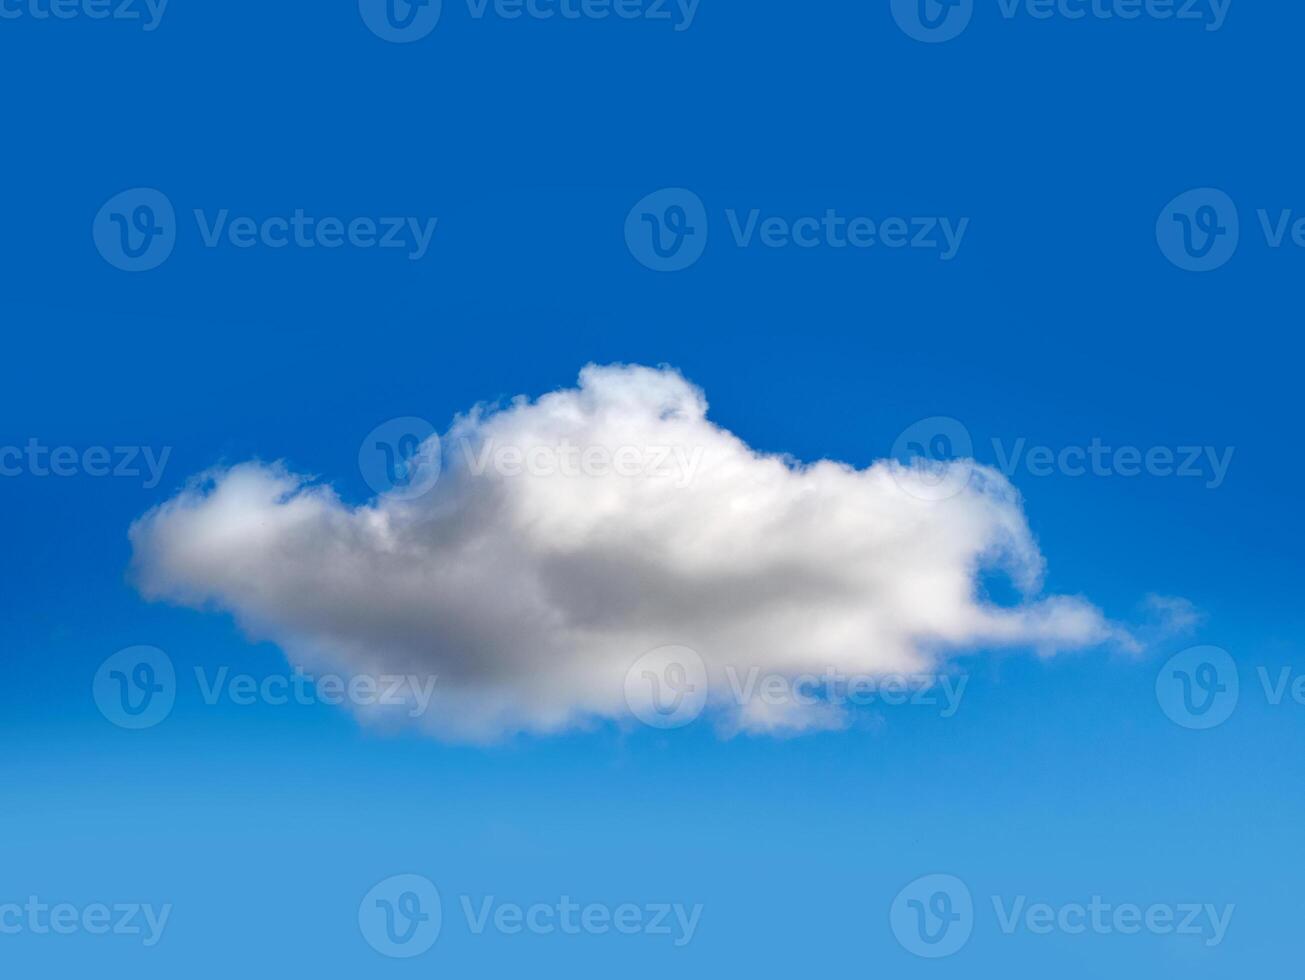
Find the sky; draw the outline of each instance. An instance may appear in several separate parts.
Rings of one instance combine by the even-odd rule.
[[[1297,288],[1305,251],[1294,64],[1305,12],[1231,0],[877,1],[835,9],[643,0],[289,5],[0,1],[0,72],[6,98],[0,308],[7,358],[0,398],[0,731],[0,968],[18,975],[412,977],[528,969],[539,975],[883,974],[928,977],[1275,974],[1294,968],[1304,793],[1295,751],[1304,729]]]

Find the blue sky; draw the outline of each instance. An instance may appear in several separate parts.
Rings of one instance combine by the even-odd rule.
[[[1292,120],[1302,11],[1234,2],[1202,20],[1121,15],[1129,3],[925,6],[960,33],[946,41],[911,37],[912,6],[882,2],[812,12],[781,3],[664,5],[671,18],[520,17],[448,0],[427,36],[395,44],[373,32],[383,9],[167,5],[159,18],[52,17],[44,0],[9,0],[0,27],[7,133],[0,306],[7,329],[0,492],[5,520],[0,780],[0,964],[16,973],[231,977],[234,973],[421,976],[467,968],[642,977],[833,971],[920,977],[1149,972],[1196,978],[1292,968],[1304,795],[1293,758],[1305,713],[1290,691],[1301,666],[1297,275],[1305,256],[1291,229],[1305,203]],[[1089,644],[1042,658],[1024,644],[971,643],[943,662],[967,687],[954,715],[915,704],[857,709],[843,730],[724,737],[707,714],[671,731],[617,718],[476,743],[365,723],[345,705],[205,702],[194,673],[286,677],[288,625],[242,630],[234,599],[199,609],[144,598],[131,574],[130,526],[208,469],[261,459],[331,484],[347,509],[374,500],[359,448],[387,420],[418,416],[440,430],[477,403],[572,388],[586,363],[669,365],[706,393],[709,420],[758,451],[870,467],[922,419],[952,419],[983,466],[1004,468],[1047,569],[1041,590],[1024,601],[1004,576],[983,572],[975,587],[999,604],[1078,596],[1138,642]],[[1234,906],[1221,938],[1001,927],[1019,897],[1028,905]],[[163,650],[178,679],[169,716],[139,732],[112,724],[92,696],[97,671],[116,652],[141,645]],[[421,955],[392,958],[358,912],[373,887],[401,874],[426,878],[441,895],[440,934]],[[635,906],[644,927],[662,906],[701,911],[689,938],[669,913],[670,933],[474,928],[487,896],[494,908],[538,905]],[[974,903],[969,939],[947,958],[928,959],[895,922],[912,883],[932,874],[963,882]],[[1172,656],[1204,644],[1228,651],[1241,690],[1226,720],[1204,731],[1185,727],[1172,685],[1158,698]],[[1104,475],[1031,460],[1093,446],[1200,452],[1193,477],[1111,455]],[[152,270],[123,271],[110,212],[130,225],[144,199],[174,245]],[[273,246],[295,216],[376,223],[375,245]],[[158,940],[83,927],[94,904],[170,908]],[[644,215],[692,232],[682,269],[659,272]],[[44,933],[5,906],[31,899],[78,910],[72,935]],[[1185,629],[1161,624],[1147,596],[1179,597],[1200,613]],[[874,245],[837,247],[826,236],[830,211],[845,237],[856,218],[874,221]],[[69,476],[47,475],[26,451],[74,449]],[[895,218],[921,239],[956,248],[891,247]],[[136,475],[96,476],[96,446]],[[258,551],[235,555],[263,572],[292,561]],[[207,555],[206,583],[233,567]],[[389,217],[400,248],[379,247]],[[1264,692],[1288,671],[1280,704]]]

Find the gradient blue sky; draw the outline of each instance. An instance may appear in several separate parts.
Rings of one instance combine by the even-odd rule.
[[[172,4],[155,32],[114,20],[0,20],[0,73],[6,92],[0,315],[6,326],[0,445],[173,447],[162,483],[81,476],[2,478],[0,901],[172,903],[165,939],[150,950],[128,937],[0,935],[0,966],[17,976],[425,976],[527,969],[538,975],[881,975],[927,977],[1276,974],[1297,966],[1304,706],[1266,703],[1255,670],[1302,666],[1298,285],[1305,251],[1266,247],[1255,210],[1305,209],[1295,118],[1302,9],[1235,1],[1219,32],[1177,21],[1005,17],[991,0],[955,41],[923,45],[897,29],[887,1],[833,8],[703,2],[689,30],[642,21],[476,19],[452,1],[428,39],[392,45],[369,33],[354,5]],[[369,496],[356,462],[360,440],[383,420],[414,414],[442,424],[477,401],[566,387],[586,362],[671,363],[707,392],[713,419],[761,449],[867,465],[924,416],[961,419],[986,463],[1003,444],[1236,447],[1226,480],[1012,475],[1048,563],[1047,591],[1085,595],[1118,621],[1138,622],[1146,594],[1183,596],[1206,614],[1202,626],[1133,657],[1098,650],[1043,660],[1014,651],[968,657],[971,685],[953,719],[909,707],[867,712],[853,730],[792,739],[720,738],[705,724],[670,733],[615,728],[473,748],[365,731],[340,707],[208,706],[185,684],[166,723],[138,733],[108,725],[90,696],[98,664],[133,643],[165,649],[182,673],[215,663],[262,676],[286,669],[277,647],[249,642],[227,617],[143,602],[127,580],[129,524],[209,465],[261,457],[324,476],[355,502]],[[776,214],[954,215],[971,219],[963,250],[949,263],[915,251],[733,248],[722,213],[757,208]],[[438,216],[431,252],[418,263],[385,251],[203,248],[190,209],[251,214]],[[1236,904],[1228,938],[1213,950],[1187,937],[1001,934],[988,895],[1038,900]],[[471,935],[458,910],[459,894],[513,902],[702,903],[699,931],[684,949],[656,936]],[[444,895],[444,931],[431,952],[408,961],[381,958],[358,932],[358,901],[377,881],[400,872],[428,876]],[[889,906],[904,884],[934,871],[961,877],[977,898],[974,937],[956,956],[933,963],[904,951],[889,926]],[[1184,730],[1160,711],[1153,688],[1161,663],[1196,642],[1223,646],[1239,663],[1243,695],[1231,719],[1207,733]],[[127,275],[96,253],[91,220],[114,193],[143,185],[164,190],[183,219],[175,253],[158,270]],[[1227,266],[1201,275],[1175,269],[1156,245],[1156,218],[1174,196],[1198,186],[1224,189],[1240,208],[1242,244]],[[660,275],[634,261],[622,234],[632,204],[661,187],[689,187],[707,202],[712,235],[700,262]]]

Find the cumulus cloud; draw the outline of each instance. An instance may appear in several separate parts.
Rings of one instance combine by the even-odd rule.
[[[427,493],[386,492],[358,507],[344,503],[330,486],[277,465],[251,462],[205,473],[131,527],[136,582],[147,597],[231,612],[251,636],[276,642],[297,665],[374,674],[438,674],[437,694],[421,723],[441,737],[484,741],[515,732],[547,733],[630,716],[626,672],[650,649],[679,644],[700,654],[710,690],[707,708],[727,728],[784,731],[834,727],[845,719],[827,704],[770,706],[733,697],[731,680],[755,670],[787,677],[832,670],[863,675],[927,674],[963,655],[1007,646],[1044,654],[1129,639],[1082,597],[1039,595],[1044,565],[1013,487],[999,472],[967,461],[945,464],[949,494],[932,500],[939,475],[886,459],[862,469],[829,460],[809,464],[757,451],[708,419],[705,395],[673,369],[590,365],[576,387],[459,416],[439,442],[443,466]],[[1001,606],[984,600],[978,577],[995,569],[1007,574],[1024,599]],[[417,456],[426,466],[436,455],[432,441]]]

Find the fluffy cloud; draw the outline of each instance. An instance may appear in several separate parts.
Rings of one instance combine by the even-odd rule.
[[[772,707],[734,696],[734,680],[757,668],[768,674],[927,674],[959,655],[1001,646],[1031,648],[1043,655],[1127,638],[1080,597],[1038,596],[1044,565],[1013,488],[999,472],[964,461],[943,472],[949,495],[931,499],[940,474],[884,460],[862,469],[827,460],[809,464],[758,452],[708,419],[704,394],[673,370],[632,366],[588,366],[576,387],[459,417],[441,440],[443,469],[425,494],[388,492],[361,506],[348,506],[330,487],[276,465],[248,463],[200,475],[178,496],[145,515],[131,529],[136,580],[145,596],[232,612],[249,635],[277,642],[298,665],[373,674],[438,674],[437,695],[421,723],[443,738],[482,740],[520,731],[545,733],[628,716],[626,672],[647,651],[674,643],[698,651],[707,672],[710,712],[726,727],[790,731],[841,724],[845,718],[826,704]],[[1025,595],[1015,606],[984,600],[979,575],[1003,570]]]

